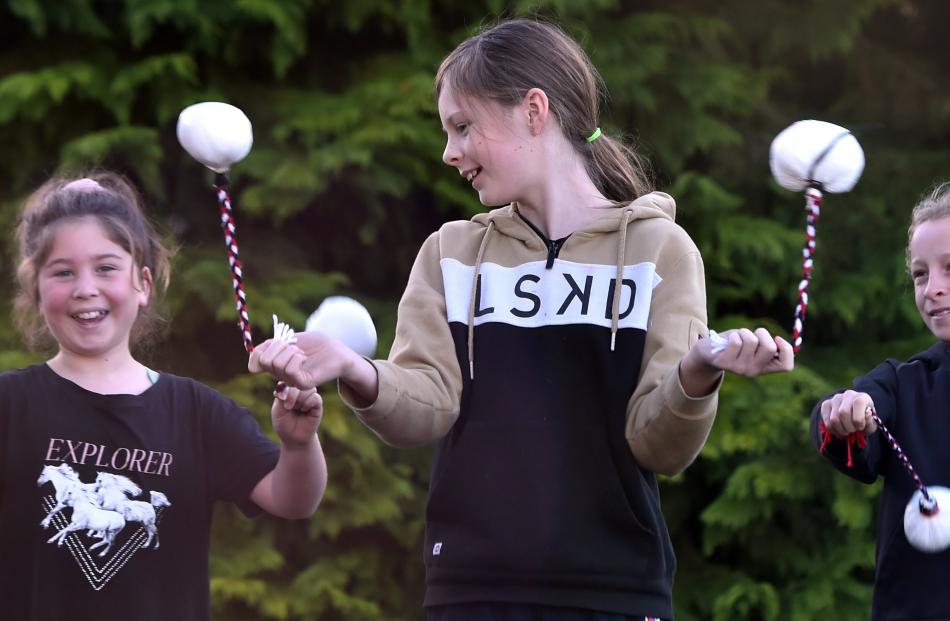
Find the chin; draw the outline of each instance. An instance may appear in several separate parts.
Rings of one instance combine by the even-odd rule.
[[[503,199],[480,194],[479,195],[479,200],[481,204],[487,207],[500,207],[505,206],[512,202],[511,200]]]
[[[941,325],[937,326],[930,324],[928,326],[932,334],[939,340],[946,343],[950,343],[950,327]]]

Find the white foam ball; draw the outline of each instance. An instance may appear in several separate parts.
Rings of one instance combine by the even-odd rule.
[[[339,339],[351,349],[362,356],[372,357],[376,351],[377,341],[377,335],[374,323],[369,313],[365,307],[354,299],[343,296],[332,296],[325,299],[315,311],[311,314],[306,323],[306,330],[322,332]]]
[[[932,515],[927,515],[920,511],[919,504],[923,494],[919,490],[914,493],[906,507],[904,517],[904,530],[909,543],[915,548],[922,551],[932,553],[940,552],[950,547],[950,489],[943,487],[932,487],[928,486],[927,489],[932,498],[937,501],[938,511]]]
[[[253,141],[251,123],[245,114],[238,108],[229,104],[217,102],[202,102],[187,107],[180,113],[177,124],[177,136],[180,143],[191,156],[215,172],[222,173],[228,170],[231,165],[241,160],[249,153]]]
[[[795,191],[801,191],[818,182],[823,192],[836,193],[847,192],[853,188],[863,172],[865,161],[863,150],[857,140],[847,129],[831,123],[814,120],[803,120],[792,124],[776,136],[770,147],[770,167],[775,180],[784,188]]]

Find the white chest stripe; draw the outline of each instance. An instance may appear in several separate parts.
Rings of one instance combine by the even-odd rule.
[[[511,268],[492,263],[482,263],[480,271],[480,286],[476,294],[475,325],[497,322],[523,327],[582,324],[610,327],[612,302],[617,268],[612,265],[593,265],[570,262],[557,259],[551,269],[545,269],[545,261],[527,263]],[[647,329],[653,289],[663,280],[656,274],[656,264],[646,262],[624,267],[621,291],[619,328]],[[441,260],[448,322],[468,323],[474,267],[449,258]]]

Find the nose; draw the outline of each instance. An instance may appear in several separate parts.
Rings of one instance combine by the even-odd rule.
[[[948,282],[948,275],[942,271],[933,271],[929,276],[924,293],[927,298],[934,299],[942,297],[946,295],[950,286]]]
[[[451,137],[446,140],[446,146],[443,153],[443,161],[446,165],[457,167],[461,157],[461,153],[454,141]]]
[[[98,287],[94,275],[85,271],[83,271],[77,274],[73,291],[73,297],[82,299],[86,298],[98,296]]]

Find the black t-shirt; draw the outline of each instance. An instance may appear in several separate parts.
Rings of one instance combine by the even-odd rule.
[[[248,498],[253,488],[276,464],[280,449],[264,435],[250,413],[211,388],[189,379],[166,374],[141,395],[99,395],[64,379],[44,364],[0,374],[0,613],[4,619],[45,621],[59,618],[189,620],[210,618],[208,551],[213,501],[235,501],[248,515],[258,510]]]

